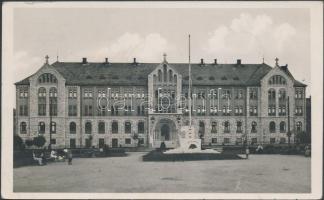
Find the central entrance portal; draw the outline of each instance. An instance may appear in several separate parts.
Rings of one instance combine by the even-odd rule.
[[[154,146],[156,147],[160,147],[161,143],[164,142],[166,146],[166,147],[171,148],[177,147],[176,146],[178,138],[177,133],[177,129],[176,125],[173,120],[165,118],[164,119],[160,119],[156,124],[154,131]]]
[[[161,128],[161,136],[162,140],[167,141],[171,140],[170,139],[170,129],[168,124],[163,124]]]

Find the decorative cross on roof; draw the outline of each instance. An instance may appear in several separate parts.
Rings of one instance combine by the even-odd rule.
[[[279,60],[276,56],[275,60],[276,62],[276,66],[280,65],[278,63]]]
[[[163,54],[164,60],[165,62],[166,60],[166,58],[167,54],[165,53]]]
[[[45,63],[48,64],[49,56],[47,54],[45,57]]]

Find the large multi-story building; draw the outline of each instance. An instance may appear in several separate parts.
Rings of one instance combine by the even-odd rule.
[[[63,62],[59,61],[49,64],[47,56],[45,63],[37,72],[16,84],[17,132],[24,140],[42,135],[47,139],[47,146],[51,142],[53,148],[70,147],[86,147],[93,146],[100,147],[106,145],[113,147],[133,147],[139,145],[158,148],[163,140],[167,147],[176,147],[180,127],[189,123],[188,92],[188,84],[189,80],[187,63],[168,63],[165,54],[162,63],[138,63],[135,58],[131,63],[110,63],[106,57],[105,62],[93,63],[84,58],[79,62]],[[293,144],[296,132],[305,130],[305,93],[306,85],[294,79],[287,66],[279,66],[276,58],[275,66],[271,67],[265,63],[255,64],[244,64],[239,60],[233,64],[219,64],[216,59],[211,63],[205,63],[202,58],[198,63],[191,64],[192,72],[192,121],[202,140],[202,145],[241,144],[247,139],[248,143],[287,143],[289,138]],[[292,133],[292,137],[287,137],[288,130]]]

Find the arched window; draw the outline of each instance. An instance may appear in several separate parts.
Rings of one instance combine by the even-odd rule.
[[[39,88],[38,91],[38,115],[41,116],[45,116],[46,114],[46,89],[42,87],[43,88]]]
[[[20,125],[20,133],[22,134],[26,134],[27,132],[27,126],[26,122],[21,122]]]
[[[276,96],[276,93],[274,89],[269,89],[268,92],[268,99],[271,100],[275,100]]]
[[[85,127],[85,133],[87,134],[91,134],[92,132],[92,126],[91,122],[86,122]]]
[[[173,76],[172,70],[169,70],[169,82],[172,82]]]
[[[70,134],[75,134],[76,132],[76,123],[74,122],[70,122],[69,128],[70,130]]]
[[[256,133],[257,131],[257,124],[254,120],[251,124],[251,131],[252,133]]]
[[[217,122],[212,122],[211,127],[211,133],[217,133]]]
[[[175,73],[174,78],[174,83],[177,83],[177,75]]]
[[[286,124],[283,120],[281,123],[280,121],[280,133],[284,133],[286,130]]]
[[[53,116],[57,116],[57,89],[53,87],[52,88],[51,87],[49,91],[50,109],[50,115]]]
[[[275,133],[276,131],[276,127],[275,122],[271,121],[269,124],[269,129],[270,133]]]
[[[45,123],[43,122],[39,122],[38,127],[38,131],[40,134],[44,134],[45,132]]]
[[[104,134],[105,132],[105,123],[103,122],[99,122],[98,125],[98,131],[100,134]]]
[[[301,132],[302,130],[302,122],[298,121],[296,124],[296,130],[297,132]]]
[[[241,121],[237,121],[237,131],[236,132],[238,133],[242,132],[242,122]]]
[[[269,78],[271,79],[268,80],[268,84],[271,85],[286,85],[286,79],[283,77],[279,75],[275,75]]]
[[[161,82],[162,82],[162,71],[160,70],[158,70],[158,81]]]
[[[38,79],[38,82],[41,83],[57,83],[57,79],[56,78],[53,74],[47,73],[43,73],[45,74],[40,75]]]
[[[117,121],[113,121],[112,124],[112,133],[118,133],[118,122]]]
[[[51,122],[51,128],[50,126],[51,129],[51,133],[56,133],[56,122]]]
[[[139,134],[143,134],[144,132],[144,122],[140,121],[139,123],[138,121],[138,132]]]
[[[279,100],[285,100],[286,98],[286,93],[285,89],[280,89],[279,92],[279,97],[278,95]]]
[[[199,124],[199,134],[200,136],[204,136],[205,132],[205,123],[202,121],[200,121]]]
[[[163,65],[163,81],[166,82],[167,82],[167,66],[165,65]]]
[[[230,131],[230,125],[229,121],[225,121],[224,124],[224,133],[229,133]]]
[[[125,133],[131,133],[131,122],[125,122]]]

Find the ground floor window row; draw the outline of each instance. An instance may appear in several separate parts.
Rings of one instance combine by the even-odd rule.
[[[140,138],[136,139],[128,138],[120,139],[122,138],[113,138],[109,140],[104,138],[98,138],[95,142],[92,138],[88,138],[84,139],[84,143],[79,145],[77,145],[77,141],[74,137],[69,140],[70,148],[84,147],[89,148],[94,146],[99,148],[110,147],[117,148],[115,147],[120,147],[139,146],[143,146],[145,145],[145,141],[144,138]]]
[[[123,131],[119,129],[121,123],[117,121],[111,121],[111,131],[113,134],[124,133],[128,134],[132,133],[132,123],[129,121],[124,122],[124,129]],[[224,133],[231,133],[231,126],[236,127],[236,133],[242,133],[243,131],[242,121],[237,121],[236,124],[231,124],[229,120],[221,123]],[[98,134],[102,134],[106,133],[106,122],[98,122],[97,127],[98,125]],[[137,124],[137,133],[142,135],[145,131],[145,122],[139,121]],[[91,134],[93,131],[93,122],[86,122],[84,126],[85,132],[87,134]],[[44,134],[46,129],[45,122],[38,122],[38,134]],[[271,121],[268,128],[270,133],[276,133],[277,129],[277,124],[273,121]],[[27,122],[20,122],[20,134],[27,134]],[[205,134],[205,121],[199,121],[199,132],[200,136]],[[214,120],[211,124],[211,133],[217,133],[219,128],[218,127],[218,122]],[[70,122],[69,127],[69,134],[76,134],[76,122]],[[284,134],[287,130],[285,121],[281,121],[279,124],[279,132]],[[254,121],[250,123],[251,133],[257,133],[257,123]],[[297,132],[302,132],[302,122],[299,121],[295,123],[295,128]],[[56,122],[52,121],[49,131],[54,134],[56,133]]]
[[[222,129],[224,133],[230,133],[231,131],[231,127],[235,126],[237,134],[238,133],[242,133],[243,131],[242,121],[236,121],[236,123],[235,124],[231,124],[230,121],[225,121],[221,123]],[[218,122],[216,121],[212,121],[210,127],[211,133],[217,133],[219,128],[218,126]],[[276,133],[277,129],[276,127],[276,123],[273,121],[271,121],[268,126],[270,134],[271,133]],[[285,133],[287,132],[286,127],[286,123],[285,121],[281,121],[279,124],[279,132],[281,133]],[[203,121],[199,121],[199,133],[200,135],[204,135],[205,133],[205,122]],[[251,133],[257,133],[257,122],[254,121],[250,123],[250,127]],[[302,131],[302,122],[298,121],[295,125],[297,133]]]
[[[211,138],[211,144],[231,144],[233,143],[238,144],[242,144],[244,141],[244,139],[240,138],[236,138],[234,142],[233,139],[234,138]],[[272,144],[273,144],[277,143],[282,144],[286,143],[286,137],[282,137],[278,138],[273,137],[272,139],[271,137],[269,143]],[[259,142],[267,142],[265,141],[258,141],[258,138],[254,137],[253,139],[252,137],[250,142],[253,146],[253,144],[257,144]]]
[[[124,130],[120,130],[121,123],[116,120],[111,122],[111,133],[115,134],[122,133],[131,134],[133,129],[132,130],[132,125],[133,125],[131,121],[126,121],[123,123],[124,127]],[[97,126],[99,135],[100,134],[105,134],[107,129],[106,124],[105,122],[101,121],[102,122],[98,122]],[[137,129],[137,134],[143,134],[145,131],[145,122],[141,121],[140,121],[136,123]],[[91,122],[86,122],[84,125],[85,133],[87,134],[91,134],[93,131],[93,123]],[[76,133],[76,126],[75,122],[70,122],[70,133],[72,134]]]

